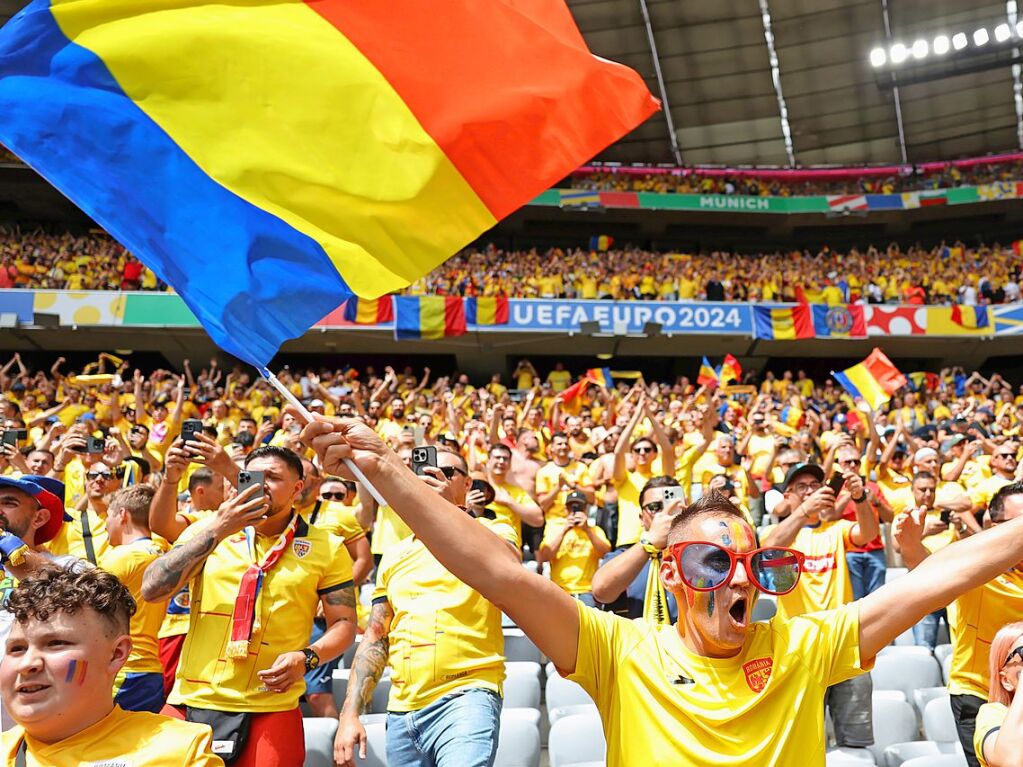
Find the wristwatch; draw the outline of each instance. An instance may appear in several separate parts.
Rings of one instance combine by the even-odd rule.
[[[645,533],[639,540],[640,544],[647,553],[653,555],[660,553],[661,549],[654,545],[650,538],[649,539]]]
[[[320,658],[316,652],[309,648],[304,648],[302,651],[305,656],[305,670],[307,673],[317,668],[320,664]]]

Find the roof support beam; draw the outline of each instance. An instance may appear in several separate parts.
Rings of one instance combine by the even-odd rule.
[[[682,166],[682,156],[667,94],[653,30],[646,0],[639,0],[641,10],[650,47],[661,100],[669,134],[670,149],[676,165]]]
[[[907,164],[908,160],[899,89],[896,74],[891,72],[892,90],[900,151],[901,163]],[[888,9],[888,0],[880,0],[881,4],[887,50],[891,50],[892,38],[890,21]]]
[[[779,60],[775,48],[768,0],[759,0],[760,8],[766,43],[768,49],[772,80],[779,108],[782,137],[789,165],[794,167],[796,163],[790,125],[788,117],[787,107],[781,85]]]

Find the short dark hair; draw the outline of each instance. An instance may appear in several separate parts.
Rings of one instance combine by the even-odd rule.
[[[489,453],[491,455],[497,451],[501,451],[506,452],[510,456],[512,455],[512,451],[510,447],[503,443],[498,442],[491,447]]]
[[[188,489],[190,493],[194,493],[197,488],[209,486],[213,483],[215,476],[213,470],[205,466],[201,466],[195,470],[189,478],[188,485]]]
[[[914,483],[919,479],[929,480],[933,480],[938,481],[934,474],[928,471],[921,471],[915,473],[912,478],[912,483]]]
[[[567,440],[569,439],[569,435],[564,431],[555,431],[551,437],[551,443],[555,439],[561,438]]]
[[[137,484],[118,489],[109,497],[108,506],[108,512],[122,508],[126,509],[134,525],[149,530],[149,512],[156,490],[152,486],[144,484]]]
[[[645,495],[649,490],[657,488],[674,487],[680,487],[680,483],[672,476],[663,475],[661,476],[656,476],[647,481],[642,488],[638,497],[638,502],[642,508],[643,500]]]
[[[31,620],[46,621],[53,615],[62,612],[73,616],[83,609],[91,609],[102,617],[110,628],[109,636],[130,633],[130,618],[136,613],[137,605],[130,592],[115,575],[98,568],[90,568],[79,571],[53,565],[46,565],[28,575],[7,597],[5,608],[13,614],[18,623],[24,624]]]
[[[709,515],[721,515],[732,516],[748,524],[745,516],[727,497],[717,491],[712,491],[679,512],[672,521],[668,536],[668,544],[678,542],[682,529],[697,517]]]
[[[645,442],[650,444],[656,450],[658,450],[658,446],[653,439],[647,436],[641,436],[632,441],[630,446],[630,450],[635,450],[636,446],[640,444]]]
[[[244,465],[246,469],[252,461],[261,458],[275,458],[281,460],[286,464],[298,475],[299,479],[304,479],[305,475],[304,469],[301,458],[293,451],[282,446],[266,445],[257,448],[251,452],[245,457]]]
[[[461,465],[461,468],[468,473],[468,465],[466,459],[456,450],[443,445],[442,447],[438,449],[438,455],[443,454],[448,454],[453,456],[458,460]]]
[[[1006,498],[1023,493],[1023,482],[1017,481],[1000,488],[992,497],[988,505],[988,514],[991,521],[995,523],[999,523],[1004,521],[1005,513],[1004,507]]]

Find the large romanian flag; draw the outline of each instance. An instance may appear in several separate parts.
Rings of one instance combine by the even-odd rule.
[[[393,296],[388,295],[373,299],[362,299],[355,297],[350,298],[345,302],[344,313],[345,320],[358,324],[375,325],[393,322],[394,318],[393,301]]]
[[[471,325],[506,325],[509,321],[509,301],[507,297],[473,297],[465,299],[467,323]]]
[[[0,30],[0,139],[176,289],[220,347],[258,366],[267,363],[284,340],[301,334],[352,294],[372,299],[409,284],[633,128],[658,108],[636,72],[590,53],[563,0],[392,0],[35,0]]]
[[[394,300],[395,308],[395,338],[401,340],[434,340],[450,336],[464,335],[467,330],[465,307],[463,299],[457,296],[395,296]]]
[[[872,409],[876,410],[890,399],[891,395],[907,384],[907,379],[880,349],[874,348],[868,357],[856,365],[843,371],[833,371],[833,375],[852,397],[864,400]]]
[[[814,338],[815,332],[812,314],[809,305],[801,304],[791,307],[775,308],[759,306],[754,306],[755,337],[759,339],[772,340],[790,340]]]

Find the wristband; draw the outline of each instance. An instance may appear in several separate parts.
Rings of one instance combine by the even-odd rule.
[[[27,545],[18,537],[10,533],[5,532],[0,537],[0,563],[12,565],[16,567],[23,565],[25,561],[25,557],[29,550]]]
[[[859,498],[854,498],[850,499],[855,503],[858,504],[863,502],[867,499],[868,495],[865,491]]]
[[[641,545],[645,552],[651,555],[656,555],[660,553],[661,549],[657,548],[645,535],[640,538],[639,543]]]

